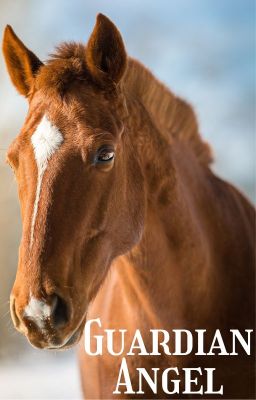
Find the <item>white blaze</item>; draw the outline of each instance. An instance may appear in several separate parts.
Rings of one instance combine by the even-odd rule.
[[[64,140],[62,135],[58,128],[51,123],[45,115],[44,115],[42,119],[31,138],[32,145],[34,150],[35,159],[37,164],[38,170],[37,184],[36,193],[33,212],[32,217],[31,230],[30,243],[30,247],[32,247],[34,236],[34,230],[40,196],[42,181],[44,173],[46,170],[48,162],[51,157],[58,149]]]

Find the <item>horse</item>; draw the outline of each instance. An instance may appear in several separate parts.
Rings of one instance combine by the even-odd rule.
[[[254,207],[234,186],[216,176],[211,169],[212,155],[210,146],[202,139],[192,106],[172,92],[154,77],[152,73],[139,62],[128,56],[119,30],[106,16],[99,14],[87,44],[70,42],[60,44],[44,63],[18,38],[8,24],[4,32],[3,51],[10,78],[19,93],[27,98],[29,106],[28,114],[21,130],[8,149],[7,160],[13,170],[17,181],[22,221],[22,229],[17,272],[10,299],[11,316],[16,329],[24,335],[34,347],[42,349],[66,349],[80,342],[79,359],[83,392],[86,398],[117,398],[113,393],[122,357],[112,357],[108,354],[92,357],[86,353],[81,339],[86,321],[100,318],[102,329],[126,329],[130,338],[138,328],[147,343],[149,329],[206,329],[209,343],[211,333],[218,328],[226,338],[231,328],[242,330],[254,328]],[[135,367],[151,368],[214,366],[217,372],[216,385],[224,384],[224,398],[254,398],[254,358],[240,354],[236,357],[162,356],[136,356],[127,358],[132,385],[137,386]],[[156,396],[148,387],[143,394],[120,394],[119,398],[167,398],[159,384]],[[99,333],[99,327],[93,327],[92,334]]]

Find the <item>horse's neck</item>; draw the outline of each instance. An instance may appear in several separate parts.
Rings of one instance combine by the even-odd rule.
[[[174,326],[185,326],[188,320],[188,316],[205,289],[206,274],[202,271],[202,267],[206,267],[207,247],[202,236],[202,228],[199,223],[197,205],[194,199],[203,195],[204,175],[204,168],[199,163],[193,152],[185,143],[173,141],[170,146],[154,127],[153,123],[148,119],[147,115],[143,115],[144,124],[140,126],[141,132],[136,129],[136,136],[133,140],[141,157],[141,164],[144,171],[147,195],[147,208],[145,226],[143,236],[139,244],[127,255],[122,258],[126,268],[119,268],[119,274],[127,291],[127,295],[132,302],[138,299],[148,318],[149,326],[163,326],[163,321],[168,321]]]

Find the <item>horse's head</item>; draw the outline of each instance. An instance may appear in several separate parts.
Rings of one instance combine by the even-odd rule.
[[[11,315],[16,328],[24,334],[34,346],[42,348],[65,348],[77,342],[81,336],[88,306],[99,289],[114,258],[130,250],[138,241],[142,231],[144,212],[144,194],[142,173],[132,145],[126,123],[127,113],[122,86],[127,59],[122,39],[116,27],[104,15],[99,15],[93,32],[86,47],[80,44],[63,44],[52,58],[44,64],[19,40],[10,27],[6,28],[3,45],[4,53],[9,74],[18,91],[27,97],[29,104],[29,112],[21,132],[10,146],[7,158],[15,173],[18,187],[23,227],[17,274],[11,297]]]

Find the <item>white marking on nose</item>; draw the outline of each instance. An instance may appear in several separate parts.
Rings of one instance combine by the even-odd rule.
[[[40,329],[43,329],[45,325],[45,321],[50,318],[54,310],[56,304],[55,303],[51,305],[47,304],[45,301],[36,299],[36,298],[32,296],[29,302],[25,308],[24,312],[24,316],[30,318],[37,324]]]
[[[52,156],[58,149],[64,140],[63,136],[57,127],[52,124],[44,114],[42,119],[31,138],[32,145],[34,150],[35,159],[37,164],[38,172],[36,193],[32,218],[30,240],[30,249],[33,244],[34,234],[34,230],[38,208],[39,201],[43,176],[48,164],[49,160]]]

